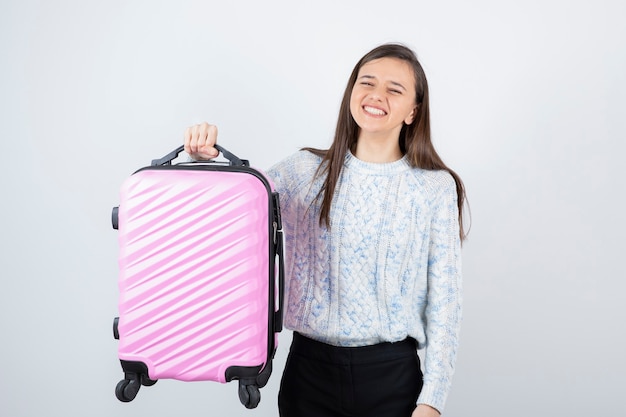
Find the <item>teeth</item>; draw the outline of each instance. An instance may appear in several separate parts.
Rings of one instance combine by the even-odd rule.
[[[385,115],[385,113],[384,111],[373,107],[365,106],[364,105],[364,109],[365,111],[374,115],[378,115],[380,116]]]

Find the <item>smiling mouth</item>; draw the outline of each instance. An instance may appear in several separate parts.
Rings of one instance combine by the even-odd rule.
[[[380,109],[368,106],[363,106],[363,110],[367,113],[374,116],[383,116],[387,114],[386,112]]]

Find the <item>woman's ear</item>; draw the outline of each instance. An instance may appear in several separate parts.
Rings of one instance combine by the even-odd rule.
[[[404,122],[406,125],[410,125],[414,120],[418,109],[418,106],[414,107],[410,114],[405,118]]]

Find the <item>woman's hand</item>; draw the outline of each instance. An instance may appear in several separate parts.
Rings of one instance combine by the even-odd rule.
[[[439,417],[440,413],[434,408],[424,404],[419,404],[413,412],[411,417]]]
[[[184,137],[184,150],[195,160],[206,160],[214,158],[218,156],[219,152],[214,146],[217,141],[218,130],[216,126],[205,122],[203,123],[189,127],[185,130]]]

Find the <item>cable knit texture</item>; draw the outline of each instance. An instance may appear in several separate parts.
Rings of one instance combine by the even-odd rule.
[[[457,201],[455,182],[449,173],[412,168],[405,158],[391,163],[365,163],[348,152],[333,200],[330,230],[319,225],[320,200],[315,199],[323,183],[323,178],[313,178],[322,159],[306,151],[300,151],[277,164],[267,172],[280,194],[286,253],[286,327],[314,339],[338,346],[365,346],[385,341],[396,342],[411,336],[417,340],[419,348],[426,348],[424,364],[424,385],[418,401],[442,411],[450,386],[456,355],[461,314],[461,264]]]

